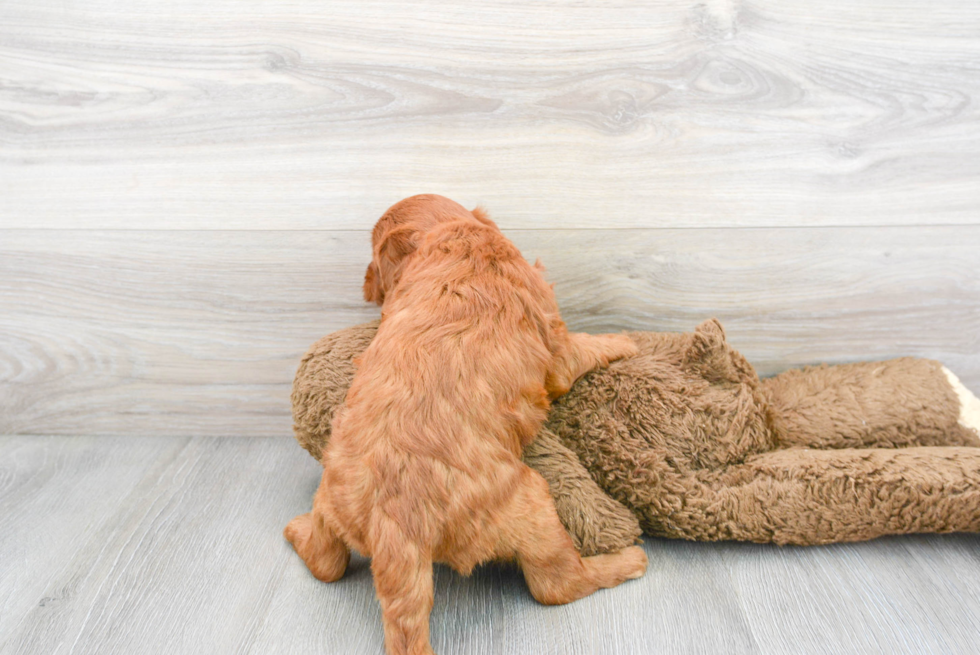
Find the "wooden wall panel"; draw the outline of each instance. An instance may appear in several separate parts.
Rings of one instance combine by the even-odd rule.
[[[361,275],[369,256],[367,231],[96,231],[9,230],[0,232],[0,433],[248,436],[290,434],[288,392],[299,357],[314,340],[333,330],[374,318],[378,311],[360,298]],[[615,230],[532,230],[507,232],[529,259],[541,257],[555,286],[566,320],[573,328],[593,332],[624,329],[686,331],[713,315],[727,325],[730,340],[766,375],[800,364],[918,355],[944,360],[968,385],[980,390],[980,227],[945,227]]]
[[[975,387],[980,386],[980,214],[980,4],[906,1],[667,0],[587,3],[443,1],[308,3],[291,0],[179,0],[133,4],[112,0],[14,0],[0,4],[0,433],[274,435],[289,431],[288,388],[298,357],[315,337],[377,315],[358,296],[370,227],[386,206],[413,192],[438,191],[471,206],[481,202],[528,256],[546,261],[569,322],[576,328],[688,330],[711,314],[724,319],[733,342],[767,374],[802,363],[914,354],[944,359]]]
[[[553,2],[324,2],[224,0],[127,3],[116,0],[20,0],[0,5],[0,228],[229,229],[365,229],[392,201],[423,190],[444,193],[468,204],[487,202],[506,228],[544,228],[976,224],[980,193],[980,3],[893,0],[759,1]]]

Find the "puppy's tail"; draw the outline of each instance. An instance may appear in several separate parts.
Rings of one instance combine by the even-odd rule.
[[[371,566],[377,595],[382,609],[386,646],[389,653],[422,654],[432,653],[429,641],[429,618],[433,603],[433,568],[431,556],[420,544],[408,538],[401,526],[385,513],[378,512],[379,516],[372,521],[372,559]]]

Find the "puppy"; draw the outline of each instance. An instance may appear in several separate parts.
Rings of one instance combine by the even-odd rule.
[[[546,417],[550,399],[562,395],[584,372],[637,352],[628,336],[569,333],[561,320],[552,289],[486,215],[439,196],[421,194],[397,203],[382,216],[373,232],[373,259],[365,275],[364,298],[382,305],[382,320],[375,339],[363,354],[343,407],[337,412],[322,460],[324,470],[311,512],[294,518],[283,532],[317,579],[330,582],[342,577],[352,548],[372,558],[371,567],[382,614],[388,654],[430,654],[429,617],[433,602],[433,562],[444,562],[466,576],[478,564],[492,559],[517,559],[534,598],[545,604],[563,604],[644,574],[648,558],[637,546],[614,554],[581,558],[559,520],[546,481],[519,459]]]

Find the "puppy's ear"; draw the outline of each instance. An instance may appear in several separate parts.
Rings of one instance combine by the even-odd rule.
[[[418,246],[418,241],[420,236],[417,229],[412,226],[399,226],[388,231],[384,237],[378,252],[394,263],[398,263],[405,257],[415,252]]]
[[[376,263],[373,260],[368,266],[365,275],[365,279],[363,287],[363,293],[366,301],[375,303],[379,305],[383,305],[384,297],[384,291],[380,283],[380,277]]]
[[[408,226],[400,226],[388,231],[375,249],[375,255],[365,277],[365,297],[380,305],[383,303],[387,292],[393,290],[397,285],[403,269],[409,256],[413,254],[418,246],[417,242],[420,236],[416,230]],[[369,298],[368,282],[373,279],[373,289]]]

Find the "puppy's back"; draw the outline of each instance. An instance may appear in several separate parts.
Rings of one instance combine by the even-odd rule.
[[[355,512],[340,511],[353,521],[373,511],[371,504],[384,495],[411,494],[426,513],[424,533],[439,533],[439,524],[454,520],[450,515],[493,504],[493,498],[509,486],[502,478],[518,463],[523,446],[534,437],[547,412],[548,401],[543,382],[551,356],[547,342],[548,326],[555,309],[550,288],[498,229],[471,220],[439,226],[430,232],[405,269],[400,282],[385,302],[382,322],[376,336],[362,357],[344,408],[338,414],[325,463],[337,465],[339,485],[363,490],[364,498],[345,497],[344,504],[360,508]],[[402,516],[412,525],[422,519]]]
[[[498,229],[471,221],[444,224],[431,231],[405,271],[398,287],[386,302],[381,325],[370,347],[365,351],[348,398],[349,410],[364,402],[376,417],[383,406],[386,416],[398,416],[402,425],[434,431],[445,417],[447,425],[459,421],[484,430],[500,430],[491,417],[495,412],[506,412],[521,393],[543,393],[543,380],[550,358],[548,339],[550,323],[557,314],[551,289]],[[389,435],[397,444],[401,437]],[[456,418],[442,415],[451,411]]]

